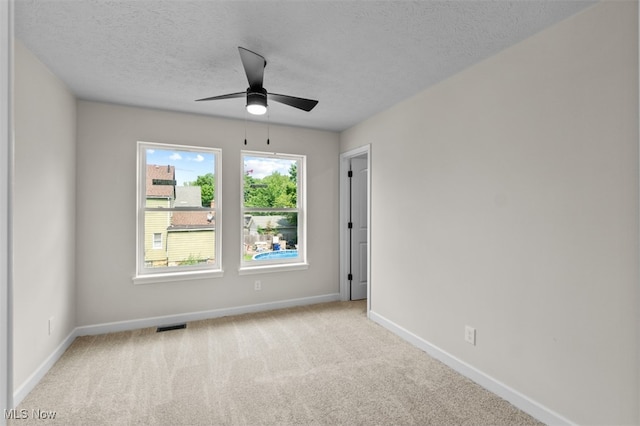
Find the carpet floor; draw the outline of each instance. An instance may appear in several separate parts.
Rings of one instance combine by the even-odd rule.
[[[416,425],[540,425],[533,418],[366,318],[366,303],[361,302],[336,302],[192,322],[184,329],[157,333],[154,328],[77,338],[66,352],[15,411],[20,420],[9,420],[9,425],[48,424],[73,425]]]

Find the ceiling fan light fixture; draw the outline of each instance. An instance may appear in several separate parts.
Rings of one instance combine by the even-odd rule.
[[[256,91],[247,91],[247,103],[246,108],[248,112],[254,115],[262,115],[266,113],[267,109],[267,93],[265,89],[263,89]]]
[[[246,107],[248,112],[254,115],[263,115],[265,114],[267,109],[266,106],[265,106],[258,104],[248,104]]]

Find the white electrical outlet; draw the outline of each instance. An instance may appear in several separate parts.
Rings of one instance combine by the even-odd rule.
[[[466,327],[465,325],[465,341],[475,346],[476,344],[476,332],[475,328],[471,327],[467,325]]]
[[[48,335],[50,335],[53,333],[54,329],[54,317],[50,317],[48,321]]]
[[[256,280],[254,284],[254,287],[255,291],[260,291],[261,289],[261,282],[260,280]]]

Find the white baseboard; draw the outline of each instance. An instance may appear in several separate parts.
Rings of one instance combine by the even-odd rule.
[[[88,326],[84,326],[76,328],[78,336],[105,334],[113,332],[127,331],[144,328],[162,326],[234,315],[272,310],[335,301],[339,300],[339,293],[331,294],[257,304],[188,313],[116,322]]]
[[[51,368],[71,345],[77,336],[76,331],[78,329],[74,329],[60,344],[50,355],[13,394],[13,408],[17,407],[22,401],[35,387]]]
[[[550,425],[576,425],[573,422],[497,380],[421,338],[377,313],[370,311],[369,318],[390,331],[466,377],[500,397],[508,401],[515,406],[543,423]]]
[[[339,300],[339,293],[294,299],[235,307],[189,313],[148,318],[126,321],[108,323],[89,326],[76,327],[53,352],[19,388],[13,393],[13,408],[17,407],[34,388],[70,346],[77,337],[88,335],[94,335],[152,327],[221,317],[249,313],[266,311],[291,307],[309,305]]]

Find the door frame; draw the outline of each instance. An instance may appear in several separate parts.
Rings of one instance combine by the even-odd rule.
[[[371,179],[372,172],[371,167],[371,144],[360,147],[340,154],[340,261],[340,300],[345,301],[349,300],[349,288],[350,284],[347,278],[350,252],[349,240],[349,230],[348,226],[349,216],[350,190],[348,178],[348,173],[351,159],[360,156],[366,155],[368,172],[367,181],[367,263],[367,318],[371,307],[371,290],[372,286],[371,265]]]

